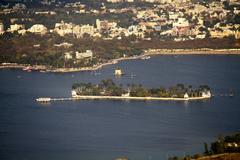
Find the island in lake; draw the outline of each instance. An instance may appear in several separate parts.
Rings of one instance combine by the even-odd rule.
[[[212,97],[209,86],[205,85],[202,85],[197,88],[193,88],[191,85],[187,86],[183,84],[178,84],[174,86],[167,88],[161,87],[148,89],[144,87],[140,84],[139,85],[133,84],[128,84],[125,88],[124,86],[120,84],[120,85],[115,84],[112,79],[105,79],[107,80],[102,80],[99,84],[83,83],[77,83],[73,84],[72,89],[72,98],[77,99],[118,99],[141,100],[193,100],[208,99]]]

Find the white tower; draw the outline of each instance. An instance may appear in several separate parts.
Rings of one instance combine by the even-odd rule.
[[[2,22],[0,20],[0,35],[4,33],[4,26]]]

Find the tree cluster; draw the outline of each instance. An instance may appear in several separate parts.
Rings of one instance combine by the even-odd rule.
[[[191,86],[186,87],[182,84],[178,84],[174,86],[168,88],[168,89],[163,87],[147,89],[140,84],[139,85],[133,84],[129,84],[126,86],[124,88],[122,84],[118,85],[114,83],[112,79],[105,79],[107,80],[102,80],[99,84],[83,83],[77,83],[73,84],[72,89],[76,91],[78,95],[94,95],[115,96],[121,96],[122,94],[129,93],[129,96],[134,97],[166,97],[183,98],[185,93],[188,93],[189,97],[194,97],[201,96],[201,93],[210,90],[209,86],[203,85],[195,89]]]

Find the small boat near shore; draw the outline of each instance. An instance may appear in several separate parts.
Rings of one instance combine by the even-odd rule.
[[[44,70],[39,70],[40,73],[46,73],[48,71]]]
[[[21,70],[25,71],[30,72],[32,71],[32,67],[28,66],[29,67],[25,67]]]
[[[143,60],[147,60],[151,58],[150,56],[145,56],[140,58]]]

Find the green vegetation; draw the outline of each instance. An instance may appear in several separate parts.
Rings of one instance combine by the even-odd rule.
[[[197,40],[177,42],[171,41],[163,41],[154,39],[147,41],[138,39],[134,36],[126,37],[123,36],[121,40],[115,39],[109,40],[105,40],[98,38],[94,39],[86,35],[80,39],[76,38],[71,35],[67,35],[63,37],[53,33],[44,35],[42,36],[29,33],[23,36],[16,34],[8,33],[4,33],[0,38],[0,63],[10,63],[29,64],[33,65],[37,64],[40,65],[44,65],[55,68],[66,67],[64,68],[83,67],[88,67],[102,63],[108,62],[110,60],[118,58],[125,56],[128,57],[142,54],[144,50],[151,48],[152,49],[177,49],[181,48],[185,49],[206,48],[220,49],[223,48],[236,48],[240,43],[234,39],[229,38],[221,39],[213,39]],[[77,51],[84,52],[89,49],[93,51],[93,60],[85,59],[77,61],[73,59],[67,60],[64,57],[64,53],[68,52],[72,52],[73,54]],[[65,42],[73,44],[73,46],[69,47],[57,47],[53,44],[58,44]],[[39,45],[38,47],[34,47],[34,45]]]
[[[122,96],[122,94],[127,94],[128,92],[129,96],[136,97],[149,97],[147,96],[154,97],[166,97],[183,98],[185,93],[188,93],[189,98],[190,97],[197,97],[201,96],[203,91],[204,92],[208,91],[211,89],[209,87],[205,85],[193,90],[193,86],[189,86],[186,87],[182,84],[178,84],[167,89],[163,87],[149,89],[145,88],[141,85],[132,84],[128,84],[125,88],[121,84],[119,85],[115,84],[112,79],[105,79],[107,80],[102,80],[99,84],[83,83],[77,83],[73,84],[72,89],[76,91],[78,95],[93,95],[114,96]]]
[[[197,159],[206,156],[211,156],[205,160],[210,160],[212,155],[227,153],[240,153],[240,133],[236,133],[236,134],[228,136],[222,137],[224,136],[219,136],[217,140],[217,141],[211,143],[211,147],[209,149],[207,143],[204,143],[204,148],[205,152],[202,154],[200,154],[198,153],[192,156],[179,157],[175,156],[174,157],[170,157],[169,160],[186,160]],[[234,160],[236,156],[239,158],[239,155],[234,155],[230,158],[233,160]],[[223,159],[225,158],[216,158],[215,156],[214,160]]]
[[[226,136],[224,137],[220,136],[217,141],[212,143],[211,146],[211,152],[210,150],[209,154],[218,154],[228,152],[228,153],[235,152],[239,152],[240,154],[240,133],[237,133],[237,134],[230,136]]]
[[[62,37],[56,34],[47,34],[43,36],[39,35],[35,35],[30,33],[24,36],[20,36],[14,35],[10,33],[7,33],[0,37],[0,63],[8,62],[10,63],[33,64],[44,65],[57,68],[62,67],[70,68],[75,67],[87,67],[95,65],[100,63],[104,63],[110,60],[118,58],[123,57],[123,55],[128,56],[138,55],[142,53],[142,50],[137,48],[132,44],[130,39],[125,38],[120,41],[115,39],[110,41],[106,40],[98,39],[93,39],[87,36],[80,39],[74,38],[72,36],[68,36]],[[93,52],[93,60],[86,59],[78,60],[74,60],[74,53],[77,51],[84,52],[90,48]],[[69,47],[57,47],[53,45],[58,44],[65,42],[73,44],[73,46]],[[64,57],[64,53],[71,52],[73,53],[73,59],[67,60]],[[39,45],[38,47],[34,47],[34,45]]]

